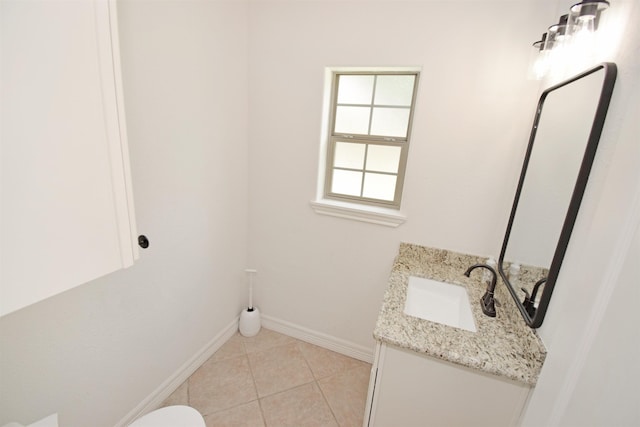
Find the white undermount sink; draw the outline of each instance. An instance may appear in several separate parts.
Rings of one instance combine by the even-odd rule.
[[[461,286],[424,278],[410,276],[408,281],[407,294],[404,309],[405,314],[434,322],[467,330],[476,333],[476,329],[467,292],[465,288]]]

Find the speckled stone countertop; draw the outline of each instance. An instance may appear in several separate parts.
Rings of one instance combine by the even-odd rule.
[[[495,293],[497,317],[492,318],[482,314],[479,301],[486,289],[486,284],[482,280],[484,269],[474,270],[469,279],[462,274],[473,264],[486,262],[482,257],[462,254],[405,243],[401,243],[391,274],[373,336],[380,341],[487,373],[507,378],[534,387],[546,355],[546,350],[536,333],[525,324],[505,285],[499,278]],[[473,313],[477,332],[472,332],[410,316],[403,313],[409,276],[423,277],[464,286],[467,290]]]

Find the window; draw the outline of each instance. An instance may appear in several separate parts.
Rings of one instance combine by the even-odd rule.
[[[334,72],[332,78],[332,91],[327,158],[323,198],[396,209],[400,207],[410,133],[419,73],[415,71],[407,72]]]

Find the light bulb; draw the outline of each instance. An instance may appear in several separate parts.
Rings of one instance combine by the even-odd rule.
[[[595,32],[595,16],[591,15],[587,15],[585,16],[581,16],[577,18],[574,31],[574,37],[592,37]]]
[[[547,73],[549,69],[549,51],[540,51],[538,52],[534,52],[533,56],[530,61],[530,66],[528,76],[529,79],[534,80],[539,80],[543,78]]]
[[[548,66],[548,52],[544,50],[548,33],[544,33],[540,39],[532,44],[533,47],[529,61],[529,65],[527,75],[529,80],[540,80],[545,76]]]
[[[557,80],[565,75],[566,69],[569,63],[568,53],[569,38],[567,35],[567,29],[566,20],[563,21],[564,15],[561,19],[561,23],[549,27],[547,38],[545,44],[545,50],[547,53],[545,60],[546,76],[551,76],[553,80]]]
[[[594,62],[595,58],[596,36],[594,26],[595,17],[592,15],[584,15],[586,16],[581,16],[576,19],[574,32],[572,37],[571,50],[571,62],[575,70],[589,66]]]

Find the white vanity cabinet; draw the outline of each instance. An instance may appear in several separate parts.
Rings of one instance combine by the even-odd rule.
[[[364,421],[364,427],[410,427],[437,426],[441,427],[458,426],[517,426],[529,395],[530,387],[522,384],[434,358],[379,342],[376,348],[376,354],[371,376]]]
[[[6,314],[116,270],[132,265],[138,255],[121,80],[115,0],[53,1],[3,0],[0,4],[1,55],[0,72],[1,143],[0,158],[1,187],[0,224],[0,315]]]

